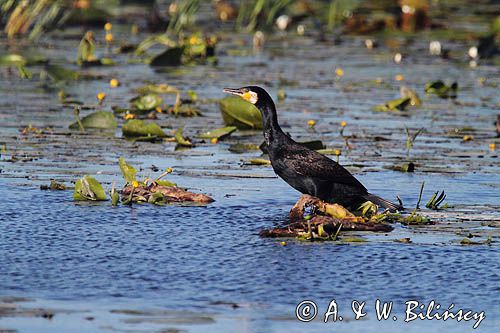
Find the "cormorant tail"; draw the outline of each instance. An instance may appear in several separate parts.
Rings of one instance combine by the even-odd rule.
[[[391,211],[401,211],[405,208],[402,205],[396,204],[380,197],[369,193],[368,194],[363,196],[363,198],[372,202],[382,207],[390,210]]]

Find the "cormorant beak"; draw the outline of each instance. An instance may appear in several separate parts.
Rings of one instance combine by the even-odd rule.
[[[257,94],[254,92],[249,91],[247,88],[236,88],[238,89],[230,88],[224,88],[223,91],[231,94],[236,95],[253,104],[257,103],[258,98]]]
[[[244,93],[241,88],[224,88],[223,91],[230,94],[236,95],[242,97],[243,97]]]

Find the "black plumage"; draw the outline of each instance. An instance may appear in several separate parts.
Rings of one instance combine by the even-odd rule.
[[[291,186],[302,193],[314,196],[326,202],[337,203],[347,207],[356,207],[368,200],[380,206],[394,210],[403,209],[400,205],[395,204],[370,193],[350,172],[336,162],[317,152],[299,144],[283,132],[278,122],[276,109],[273,100],[265,90],[257,86],[249,86],[236,89],[226,88],[224,91],[241,97],[253,103],[262,112],[264,133],[271,163],[275,173]]]

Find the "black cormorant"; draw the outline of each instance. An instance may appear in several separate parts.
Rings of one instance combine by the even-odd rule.
[[[305,194],[309,194],[327,202],[340,204],[346,207],[355,207],[369,200],[378,205],[391,210],[401,210],[403,207],[372,194],[353,176],[342,166],[327,157],[296,142],[283,132],[278,123],[277,114],[274,102],[267,92],[263,88],[256,86],[247,86],[239,89],[225,88],[224,92],[237,95],[255,105],[262,112],[264,135],[268,148],[268,152],[272,166],[276,174],[297,190]]]

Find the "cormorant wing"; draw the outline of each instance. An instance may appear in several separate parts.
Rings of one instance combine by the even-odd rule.
[[[367,191],[363,185],[343,167],[326,156],[302,146],[297,145],[292,149],[282,152],[283,160],[287,168],[302,176],[316,178],[326,180],[359,188]]]

